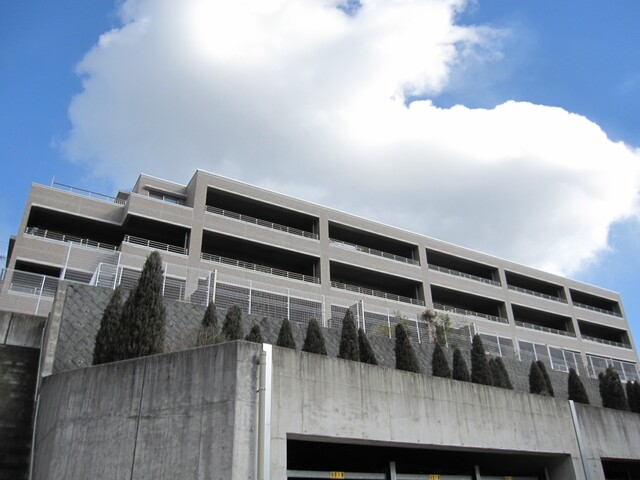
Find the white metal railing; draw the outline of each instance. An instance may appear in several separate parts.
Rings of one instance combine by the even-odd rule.
[[[99,193],[87,190],[72,186],[67,185],[53,181],[50,185],[54,188],[72,193],[77,194],[99,200],[115,203],[123,206],[126,202],[125,200]]]
[[[146,239],[129,235],[125,235],[123,242],[150,248],[154,249],[182,255],[188,255],[188,249],[164,243]]]
[[[563,298],[546,294],[539,292],[519,287],[508,285],[508,289],[511,290],[542,298],[566,304],[567,300]]]
[[[631,346],[622,342],[611,341],[609,340],[593,337],[586,335],[582,335],[582,338],[589,341],[603,344],[613,346],[629,349],[631,348]]]
[[[424,306],[425,304],[423,300],[403,296],[381,291],[371,289],[363,287],[339,282],[335,281],[331,281],[331,285],[332,287],[362,294],[386,299],[416,305]]]
[[[569,331],[565,331],[549,327],[542,326],[526,322],[516,320],[515,322],[516,326],[539,331],[570,337],[576,337],[575,333]]]
[[[586,309],[597,312],[618,317],[622,317],[622,314],[619,313],[612,310],[608,310],[588,305],[578,302],[573,301],[573,305],[581,308]]]
[[[495,286],[501,286],[501,283],[495,280],[482,277],[470,274],[465,273],[460,271],[450,269],[430,264],[427,267],[431,270],[442,272],[448,274],[470,279],[476,281],[489,284]]]
[[[25,234],[57,241],[72,243],[90,247],[104,249],[113,251],[118,250],[116,246],[88,239],[53,231],[46,229],[42,229],[35,227],[27,227],[25,230]]]
[[[334,245],[347,250],[361,252],[409,264],[414,265],[420,265],[419,261],[414,259],[381,251],[371,248],[335,239],[330,238],[330,244]]]
[[[252,217],[250,216],[227,210],[221,209],[220,208],[207,205],[206,207],[206,212],[219,215],[249,223],[295,235],[318,240],[319,236],[317,234],[303,230]]]
[[[472,316],[485,319],[496,322],[508,324],[508,319],[506,318],[469,310],[438,303],[433,303],[434,309],[468,316]]]
[[[202,252],[201,257],[203,260],[246,269],[277,276],[318,284],[320,283],[320,278],[318,277],[283,270],[266,266],[243,261]]]

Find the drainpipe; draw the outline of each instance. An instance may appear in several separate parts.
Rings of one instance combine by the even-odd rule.
[[[569,400],[571,416],[574,428],[578,446],[581,462],[586,480],[591,480],[588,467],[586,463],[585,452],[584,444],[575,407],[574,400]]]
[[[257,460],[257,480],[270,480],[270,452],[271,408],[271,399],[272,353],[272,346],[269,344],[262,344],[262,351],[260,352],[259,363],[258,407],[258,422],[257,429],[258,437]]]

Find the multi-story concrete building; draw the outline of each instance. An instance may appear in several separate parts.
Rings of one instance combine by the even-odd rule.
[[[341,319],[345,309],[355,305],[359,323],[372,333],[389,334],[398,314],[406,318],[414,337],[423,335],[421,315],[427,309],[449,317],[456,325],[469,324],[482,335],[486,345],[496,354],[547,359],[554,369],[566,371],[571,367],[592,377],[612,364],[623,380],[638,379],[638,356],[620,298],[616,293],[386,225],[198,170],[186,186],[141,174],[131,192],[120,192],[113,198],[58,184],[32,186],[18,234],[11,240],[0,300],[0,310],[15,310],[42,315],[49,311],[59,279],[105,286],[134,281],[150,248],[160,250],[165,262],[165,295],[176,300],[206,303],[212,300],[223,307],[238,302],[249,313],[288,317],[299,322],[314,317],[331,327],[333,317]]]

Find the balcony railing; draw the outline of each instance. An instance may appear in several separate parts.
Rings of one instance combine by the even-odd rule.
[[[207,261],[242,268],[259,272],[311,283],[320,284],[320,278],[316,277],[265,266],[243,261],[220,256],[202,252],[201,255],[201,259]]]
[[[85,246],[113,251],[117,250],[116,246],[88,239],[49,230],[35,227],[27,227],[24,234],[28,235],[35,236],[52,240],[77,244]]]
[[[414,265],[420,265],[419,261],[414,259],[381,251],[367,247],[338,240],[330,238],[330,244],[334,245],[347,250],[361,252],[409,264]]]
[[[215,214],[249,223],[295,235],[296,235],[317,240],[319,237],[317,234],[295,228],[282,225],[234,212],[207,205],[205,210],[209,213]]]
[[[424,306],[425,304],[423,300],[398,295],[381,291],[371,289],[354,285],[346,284],[335,281],[331,281],[331,286],[340,289],[385,299],[417,305]]]
[[[468,316],[472,316],[500,323],[508,324],[508,319],[506,318],[464,309],[438,303],[433,303],[434,309]]]
[[[94,199],[115,203],[123,206],[126,202],[125,200],[99,193],[67,185],[53,181],[51,185],[54,188],[76,194],[89,197]]]
[[[630,349],[632,347],[628,344],[625,344],[625,343],[607,340],[589,336],[585,335],[582,335],[582,338],[589,341],[607,345],[614,346],[622,348]]]
[[[515,321],[516,326],[544,332],[549,333],[570,337],[576,337],[575,333],[569,331],[565,331],[548,327],[538,325],[526,322],[519,321]]]
[[[496,286],[502,285],[498,281],[458,271],[430,264],[428,266],[429,269],[452,275],[470,279],[476,281]]]
[[[613,316],[620,317],[620,319],[623,315],[619,313],[612,310],[608,310],[576,302],[574,300],[573,305],[581,308],[602,313]]]
[[[123,242],[150,248],[157,250],[183,255],[188,255],[188,249],[164,243],[146,239],[141,238],[129,235],[125,235]]]
[[[539,292],[519,287],[508,285],[508,289],[511,290],[542,298],[566,304],[567,300],[563,298],[546,294]]]

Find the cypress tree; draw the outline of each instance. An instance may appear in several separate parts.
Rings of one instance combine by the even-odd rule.
[[[530,368],[529,377],[529,389],[530,393],[548,396],[549,394],[545,380],[543,375],[538,365],[535,361],[532,361]]]
[[[543,361],[539,360],[536,362],[543,376],[547,389],[548,395],[554,398],[555,394],[550,377],[548,373],[545,365]]]
[[[254,324],[249,333],[245,338],[245,340],[250,342],[257,343],[263,343],[263,339],[260,326],[258,324]]]
[[[569,400],[573,400],[575,402],[585,404],[590,404],[589,398],[585,388],[580,378],[575,369],[570,368],[568,378],[568,396]]]
[[[290,323],[288,319],[284,318],[281,325],[276,345],[280,347],[288,348],[296,350],[297,348],[293,335]]]
[[[359,348],[354,319],[351,310],[347,309],[343,320],[338,357],[344,359],[349,360],[358,361],[360,357]]]
[[[491,372],[481,337],[477,333],[473,338],[472,342],[471,361],[471,381],[474,383],[492,386],[493,382]]]
[[[418,361],[410,340],[402,324],[398,323],[395,328],[395,345],[396,369],[419,373],[421,372]]]
[[[492,376],[494,381],[494,385],[501,388],[513,390],[513,386],[511,382],[509,377],[508,372],[501,357],[497,357],[495,358],[491,358],[489,362],[492,373]]]
[[[358,332],[359,356],[360,362],[374,365],[378,365],[375,353],[363,329],[359,327]]]
[[[242,311],[240,306],[236,305],[232,305],[227,311],[222,329],[222,336],[225,341],[241,340],[244,336],[241,320],[242,320]]]
[[[113,292],[101,318],[99,329],[96,336],[93,354],[93,365],[104,364],[122,359],[122,351],[123,327],[121,322],[122,302],[122,287],[118,286]]]
[[[210,302],[206,309],[197,333],[197,346],[204,346],[214,344],[218,335],[218,321],[216,307],[214,303]]]
[[[453,365],[452,378],[456,380],[462,381],[469,382],[471,381],[469,371],[466,362],[462,353],[459,348],[455,348],[453,355]]]
[[[445,346],[447,342],[446,343],[445,327],[441,324],[436,324],[435,329],[436,343]]]
[[[438,377],[447,378],[451,378],[451,371],[445,354],[440,344],[436,342],[435,345],[432,356],[432,375]]]
[[[628,381],[626,385],[626,389],[627,397],[629,408],[632,412],[636,413],[640,413],[640,383],[636,381]]]
[[[600,393],[602,400],[603,407],[611,408],[615,409],[629,411],[629,406],[621,382],[617,373],[614,368],[611,366],[606,369],[605,373],[601,372],[598,377]]]
[[[305,340],[301,351],[323,355],[327,355],[324,338],[316,319],[311,319],[307,327]]]
[[[147,257],[138,281],[125,302],[122,311],[122,320],[124,325],[123,352],[123,358],[133,358],[160,353],[163,351],[165,333],[165,309],[162,298],[163,276],[162,261],[159,253],[155,250]]]

